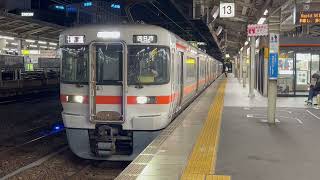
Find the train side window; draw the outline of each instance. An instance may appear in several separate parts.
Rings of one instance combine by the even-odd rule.
[[[196,80],[196,60],[194,58],[188,57],[187,56],[186,63],[186,82],[192,82]]]

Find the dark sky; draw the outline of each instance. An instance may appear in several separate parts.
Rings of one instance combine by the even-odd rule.
[[[91,0],[32,0],[32,6],[33,8],[37,8],[39,7],[39,3],[40,1],[40,5],[41,9],[49,9],[47,8],[51,5],[60,4],[57,2],[62,2],[64,4],[75,3],[89,1]]]

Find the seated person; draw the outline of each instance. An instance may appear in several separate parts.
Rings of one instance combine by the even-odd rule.
[[[309,104],[312,104],[312,101],[313,97],[318,95],[320,90],[320,73],[319,71],[315,73],[312,76],[311,84],[309,88],[309,92],[308,99],[306,102]]]

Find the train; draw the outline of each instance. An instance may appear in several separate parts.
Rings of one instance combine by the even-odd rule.
[[[70,149],[78,156],[85,159],[106,160],[132,160],[165,128],[173,121],[175,117],[207,87],[222,74],[223,64],[199,49],[193,46],[173,33],[161,27],[144,24],[128,24],[126,25],[89,25],[67,29],[60,34],[59,42],[61,57],[60,99],[63,107],[62,116]]]

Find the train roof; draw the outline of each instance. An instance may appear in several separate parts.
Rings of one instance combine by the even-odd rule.
[[[60,35],[67,35],[71,34],[78,35],[84,34],[84,32],[92,32],[92,31],[96,32],[108,30],[109,31],[124,31],[130,28],[131,30],[129,31],[133,31],[139,34],[139,33],[148,32],[166,33],[169,35],[174,36],[177,40],[190,47],[200,52],[205,54],[209,57],[213,58],[214,59],[213,57],[207,54],[200,49],[193,46],[189,43],[177,35],[173,33],[166,29],[159,26],[147,24],[124,24],[108,25],[104,25],[100,24],[102,25],[85,25],[73,27],[67,29],[63,31]]]

